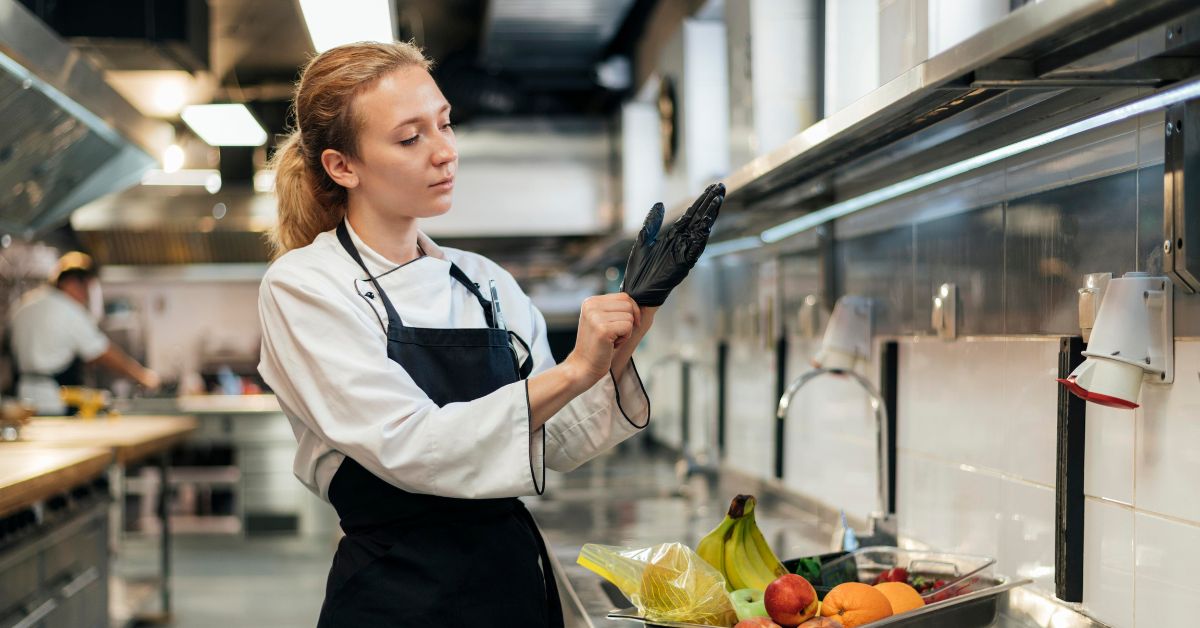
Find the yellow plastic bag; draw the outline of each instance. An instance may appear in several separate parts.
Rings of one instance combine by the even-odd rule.
[[[598,574],[619,588],[649,620],[684,622],[713,626],[731,627],[737,620],[727,593],[723,576],[688,547],[680,543],[665,543],[645,548],[631,548],[588,544],[583,546],[577,561],[582,566]]]

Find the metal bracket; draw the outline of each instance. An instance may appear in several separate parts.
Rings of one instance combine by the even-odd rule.
[[[1190,293],[1200,292],[1200,98],[1168,107],[1165,120],[1164,191],[1163,269],[1180,288]]]

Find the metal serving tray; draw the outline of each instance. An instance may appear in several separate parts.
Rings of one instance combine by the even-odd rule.
[[[1011,581],[1003,577],[979,576],[972,578],[971,590],[951,599],[929,605],[920,609],[896,615],[868,624],[871,628],[896,628],[918,626],[925,628],[985,628],[994,624],[999,617],[999,597],[1007,591],[1031,583],[1030,579]],[[711,628],[699,624],[662,621],[647,621],[635,607],[613,610],[606,616],[610,619],[639,622],[645,626],[669,628]]]

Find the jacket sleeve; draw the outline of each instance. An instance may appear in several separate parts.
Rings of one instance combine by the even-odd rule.
[[[649,400],[633,361],[617,381],[611,372],[586,391],[572,400],[561,410],[550,418],[544,426],[546,440],[544,453],[546,466],[556,471],[565,472],[576,468],[645,428],[650,420]],[[548,344],[544,315],[530,302],[533,330],[531,348],[534,360],[533,375],[556,365]]]
[[[260,291],[259,308],[263,338],[260,372],[288,410],[336,449],[395,486],[411,492],[463,498],[491,498],[532,494],[541,490],[535,482],[534,468],[542,469],[541,451],[542,437],[531,438],[531,416],[524,382],[515,382],[474,401],[437,406],[400,365],[387,358],[385,336],[373,314],[358,306],[346,296],[314,285],[300,270],[275,265],[264,279]]]

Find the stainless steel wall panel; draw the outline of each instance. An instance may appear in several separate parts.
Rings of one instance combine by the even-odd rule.
[[[1144,168],[1148,166],[1163,163],[1165,154],[1165,119],[1162,111],[1151,114],[1145,114],[1139,118],[1138,161],[1139,167]]]
[[[903,335],[924,332],[925,326],[914,321],[914,272],[913,227],[905,225],[883,232],[837,241],[837,252],[839,281],[844,293],[867,296],[874,299],[874,333],[878,335]]]
[[[1138,144],[1138,129],[1136,120],[1128,120],[1103,129],[1058,142],[1050,146],[1048,150],[1010,167],[1006,182],[1006,190],[1010,198],[1023,196],[1137,168]]]
[[[1143,168],[1138,171],[1137,188],[1137,200],[1138,210],[1136,270],[1156,275],[1162,275],[1164,254],[1163,250],[1164,196],[1164,169],[1160,161],[1159,165]]]
[[[1137,172],[1128,172],[1027,196],[1008,203],[1005,216],[1005,329],[1007,334],[1079,334],[1077,292],[1082,276],[1087,273],[1111,272],[1116,276],[1136,269]]]
[[[997,205],[920,224],[915,227],[914,323],[917,334],[929,331],[933,297],[942,283],[954,283],[958,291],[958,335],[1004,334],[1004,210],[1002,205]]]

